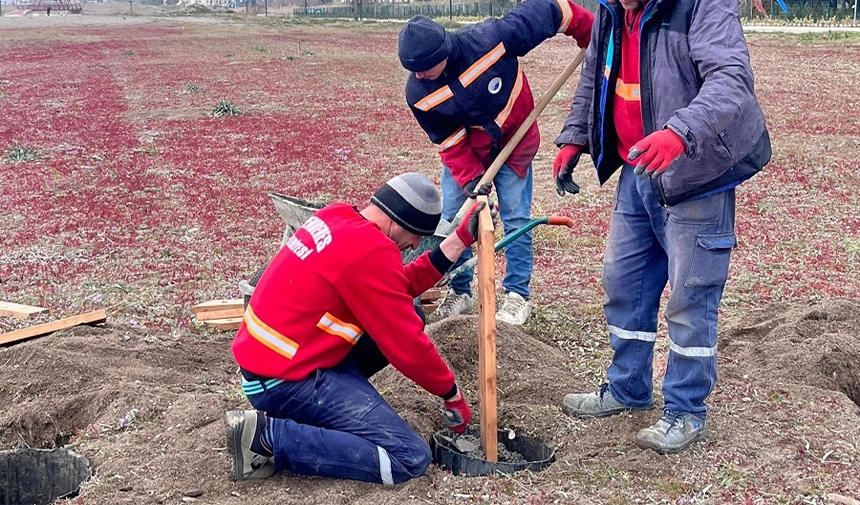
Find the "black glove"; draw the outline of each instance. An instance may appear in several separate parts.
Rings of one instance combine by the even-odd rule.
[[[553,163],[553,177],[555,181],[557,192],[559,196],[564,196],[566,192],[574,195],[579,193],[580,188],[572,179],[573,168],[577,165],[585,146],[571,145],[565,145],[558,153]]]
[[[476,192],[476,187],[478,183],[483,176],[483,174],[476,178],[467,182],[463,187],[464,193],[470,198],[475,198],[480,195],[481,196],[485,196],[489,194],[492,189],[492,181],[486,183],[480,186]]]

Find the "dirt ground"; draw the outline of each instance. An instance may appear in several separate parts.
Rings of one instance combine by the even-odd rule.
[[[247,407],[229,349],[232,333],[217,333],[207,338],[185,335],[168,335],[111,327],[79,327],[0,350],[5,377],[0,386],[0,443],[4,447],[68,447],[90,458],[96,475],[85,484],[77,502],[96,505],[197,502],[222,504],[539,503],[717,503],[746,503],[745,493],[774,497],[766,503],[825,503],[824,492],[857,497],[860,486],[858,443],[860,436],[860,303],[836,300],[814,304],[770,306],[725,324],[720,343],[719,383],[711,399],[709,440],[678,456],[661,456],[633,445],[634,431],[658,418],[658,410],[606,419],[573,420],[559,410],[564,393],[594,389],[598,382],[576,372],[579,362],[592,360],[603,336],[591,329],[577,329],[564,346],[558,339],[563,330],[536,321],[526,331],[500,324],[498,331],[499,426],[536,436],[556,450],[556,461],[542,472],[489,477],[454,476],[434,465],[423,478],[395,487],[280,475],[265,481],[231,483],[222,422],[224,410]],[[428,332],[477,406],[477,330],[475,315],[429,325]],[[440,402],[389,368],[374,379],[376,386],[416,430],[427,437],[440,428]],[[664,368],[666,353],[664,340],[655,359],[655,371]]]

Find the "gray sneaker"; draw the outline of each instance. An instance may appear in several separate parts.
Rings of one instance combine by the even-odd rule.
[[[231,457],[231,470],[233,480],[262,479],[272,476],[276,471],[271,457],[260,453],[251,448],[257,435],[258,419],[261,414],[254,410],[246,411],[229,411],[225,414],[226,436],[228,451]]]
[[[563,411],[569,415],[579,417],[605,417],[614,415],[625,411],[638,410],[649,410],[653,408],[653,402],[644,407],[632,407],[618,402],[610,392],[608,383],[603,383],[598,391],[591,393],[585,393],[569,394],[564,397],[563,402]]]
[[[436,310],[427,316],[427,323],[433,323],[449,317],[464,314],[471,314],[473,310],[473,298],[469,293],[459,294],[449,291]]]
[[[653,425],[639,431],[635,440],[636,445],[643,449],[651,449],[661,454],[676,453],[685,449],[693,443],[706,438],[707,434],[706,421],[692,414],[668,410],[664,410],[663,417]]]

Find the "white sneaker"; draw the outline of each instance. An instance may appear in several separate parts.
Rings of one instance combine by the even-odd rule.
[[[516,292],[509,292],[505,294],[503,306],[496,312],[496,320],[514,325],[523,325],[530,315],[532,308],[532,304]]]
[[[436,310],[431,313],[427,318],[427,323],[433,323],[449,317],[464,314],[471,314],[473,310],[473,297],[468,293],[458,294],[450,290]]]

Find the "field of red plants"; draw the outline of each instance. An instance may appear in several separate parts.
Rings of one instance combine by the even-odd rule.
[[[396,57],[397,23],[353,23],[303,24],[274,19],[126,19],[99,17],[97,22],[67,23],[55,18],[0,20],[0,167],[0,300],[46,307],[52,312],[33,321],[0,318],[0,332],[103,307],[112,328],[146,331],[162,339],[206,342],[226,338],[194,321],[190,305],[210,299],[239,297],[238,284],[269,259],[281,240],[283,225],[267,195],[274,191],[319,201],[342,200],[362,205],[381,182],[403,171],[422,171],[438,182],[439,157],[412,117],[404,101],[405,74]],[[836,299],[860,300],[860,98],[856,81],[860,71],[860,36],[748,34],[758,92],[774,144],[774,158],[764,172],[738,190],[738,240],[723,308],[725,325],[768,307],[798,308]],[[539,119],[543,143],[535,164],[535,215],[560,214],[575,219],[574,230],[536,229],[536,272],[532,286],[538,309],[526,332],[563,336],[591,330],[587,341],[553,344],[570,355],[588,348],[595,356],[572,368],[588,381],[599,377],[608,354],[601,328],[600,272],[614,183],[599,188],[591,165],[584,161],[575,174],[584,192],[561,200],[552,189],[550,165],[557,149],[551,143],[560,128],[576,79],[576,73]],[[797,486],[780,498],[781,483],[740,488],[721,499],[669,489],[639,494],[669,503],[826,503],[806,500],[832,490],[859,498],[857,408],[853,434],[847,435],[848,465],[811,465],[808,494]],[[536,96],[541,95],[575,52],[574,43],[559,36],[521,59]],[[503,503],[503,498],[482,498],[485,480],[462,503]],[[678,475],[687,475],[684,461],[672,460]],[[563,504],[570,489],[550,496]],[[623,503],[622,494],[609,496],[607,503]],[[727,386],[724,395],[746,395]]]
[[[273,253],[283,228],[266,193],[276,191],[306,198],[363,203],[378,183],[407,169],[438,177],[438,159],[404,104],[404,74],[395,57],[395,26],[338,28],[158,23],[111,27],[82,26],[25,31],[6,25],[0,34],[3,57],[0,94],[5,116],[0,134],[3,221],[0,269],[5,297],[68,315],[95,306],[109,309],[112,319],[171,331],[190,326],[189,305],[197,300],[237,296],[237,284]],[[774,139],[775,155],[767,171],[740,191],[739,236],[726,308],[778,300],[860,295],[860,221],[858,188],[860,99],[851,89],[860,65],[856,39],[831,42],[816,38],[752,35],[750,41],[758,88]],[[538,229],[536,301],[599,304],[599,270],[613,184],[597,189],[591,169],[582,166],[577,175],[587,190],[578,198],[559,199],[549,188],[553,144],[574,80],[549,106],[540,122],[544,142],[535,167],[537,191],[535,214],[566,214],[578,222],[573,233]],[[568,40],[555,39],[523,59],[535,92],[545,89],[573,53]],[[239,110],[240,116],[209,117],[222,100]],[[35,154],[32,161],[15,161],[15,147]]]

